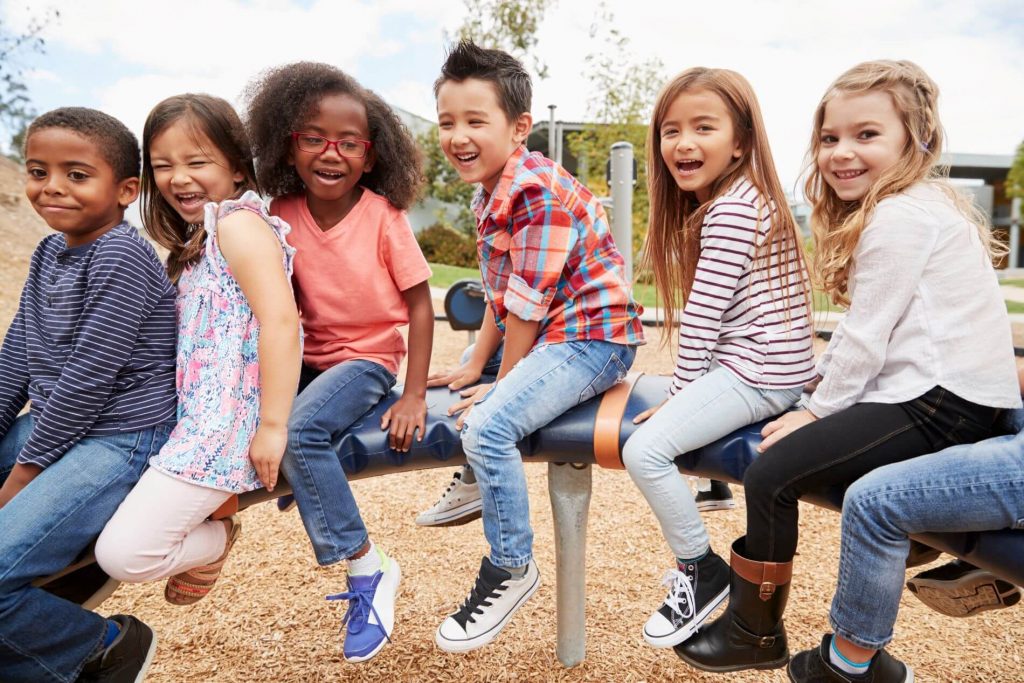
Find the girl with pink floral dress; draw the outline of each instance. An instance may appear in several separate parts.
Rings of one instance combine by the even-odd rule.
[[[144,129],[144,225],[157,241],[169,249],[168,273],[178,287],[177,310],[179,336],[177,352],[178,423],[167,442],[101,534],[96,547],[98,564],[113,578],[134,583],[168,577],[165,598],[175,604],[191,604],[208,594],[241,527],[237,517],[214,521],[207,518],[233,495],[262,487],[273,490],[287,439],[287,420],[299,377],[300,329],[290,284],[294,251],[285,240],[289,225],[269,215],[257,193],[252,158],[241,122],[227,101],[204,95],[184,95],[166,99],[151,112]]]

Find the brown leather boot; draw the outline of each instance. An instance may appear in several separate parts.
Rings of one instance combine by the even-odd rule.
[[[730,602],[725,614],[690,638],[674,648],[679,657],[696,668],[712,672],[725,672],[749,669],[773,669],[785,666],[790,658],[782,618],[788,597],[793,562],[779,563],[755,562],[742,556],[745,539],[741,537],[732,546],[731,561]]]

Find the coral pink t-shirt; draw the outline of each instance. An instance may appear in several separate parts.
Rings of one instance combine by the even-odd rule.
[[[293,284],[305,334],[303,360],[306,365],[323,370],[348,360],[363,359],[379,363],[396,375],[407,347],[397,328],[408,323],[408,311],[401,292],[429,279],[431,271],[417,243],[405,213],[393,207],[385,198],[363,187],[362,196],[346,217],[327,231],[321,231],[308,209],[304,195],[290,195],[276,199],[271,204],[271,213],[284,219],[293,228],[288,240],[297,250],[294,262]]]

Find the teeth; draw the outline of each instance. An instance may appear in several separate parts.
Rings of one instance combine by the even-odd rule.
[[[848,170],[846,171],[835,171],[834,173],[838,178],[843,179],[851,179],[856,177],[866,172],[863,170]]]
[[[458,160],[465,162],[471,161],[477,158],[479,154],[465,154],[463,155],[455,155]]]

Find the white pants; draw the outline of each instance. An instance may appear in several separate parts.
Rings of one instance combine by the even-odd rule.
[[[150,468],[144,473],[136,486],[123,501],[98,538],[95,550],[98,564],[111,577],[123,582],[144,582],[168,577],[217,560],[223,553],[227,538],[223,521],[207,521],[208,516],[230,497],[231,493],[195,485]]]

